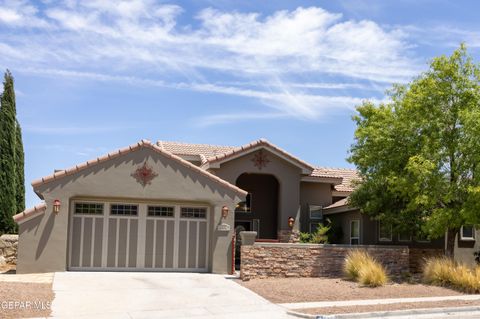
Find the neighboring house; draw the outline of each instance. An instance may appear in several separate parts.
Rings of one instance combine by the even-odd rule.
[[[253,230],[258,233],[258,240],[289,242],[297,242],[299,231],[313,231],[325,215],[341,228],[337,243],[356,244],[384,244],[378,239],[376,222],[371,222],[357,210],[347,207],[346,199],[353,190],[351,181],[359,178],[355,170],[314,167],[265,140],[261,139],[240,147],[193,144],[160,141],[155,144],[144,141],[65,170],[57,170],[54,174],[33,182],[32,187],[43,203],[14,216],[19,226],[18,273],[76,270],[200,271],[226,274],[232,270],[235,231]],[[401,244],[443,247],[440,242],[421,242],[409,241]],[[393,238],[389,244],[396,244]]]

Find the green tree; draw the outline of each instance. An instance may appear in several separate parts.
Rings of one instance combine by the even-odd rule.
[[[349,160],[356,165],[363,180],[350,197],[350,204],[361,208],[363,212],[378,220],[393,225],[396,230],[406,230],[426,234],[432,238],[437,238],[447,234],[447,255],[453,256],[455,236],[463,224],[480,224],[480,67],[473,63],[464,44],[450,56],[441,56],[433,59],[428,70],[406,85],[394,85],[389,92],[390,101],[376,105],[368,101],[357,107],[358,114],[353,118],[356,123],[355,142],[351,147]]]
[[[21,127],[17,119],[16,121],[16,127],[15,136],[16,140],[15,147],[15,161],[16,183],[16,211],[19,212],[25,210],[25,189],[24,166],[24,152],[22,136]]]
[[[0,232],[16,232],[16,226],[12,218],[13,215],[22,210],[24,206],[23,165],[23,146],[21,142],[21,130],[16,119],[16,108],[14,88],[14,80],[12,74],[7,70],[4,77],[4,89],[0,99]]]

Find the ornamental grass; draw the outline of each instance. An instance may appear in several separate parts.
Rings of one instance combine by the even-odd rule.
[[[458,263],[446,257],[427,259],[423,269],[423,277],[426,283],[440,286],[444,286],[452,288],[456,290],[468,293],[480,293],[480,267],[478,266],[472,268],[464,264]]]
[[[358,282],[363,285],[370,287],[375,287],[382,286],[388,282],[388,277],[386,273],[385,268],[364,250],[353,250],[348,253],[345,259],[344,270],[345,275],[350,279]]]

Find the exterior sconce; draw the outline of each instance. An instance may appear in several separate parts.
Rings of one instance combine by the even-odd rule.
[[[290,216],[288,219],[288,226],[291,228],[293,228],[295,220],[294,218]]]
[[[226,206],[223,206],[221,212],[223,220],[224,219],[228,216],[229,210],[230,209]]]
[[[56,199],[55,199],[53,203],[53,209],[54,213],[57,213],[58,214],[60,210],[61,203],[60,200]]]

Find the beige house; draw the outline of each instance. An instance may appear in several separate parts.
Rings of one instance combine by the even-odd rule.
[[[256,230],[259,240],[294,241],[300,229],[309,231],[321,221],[321,208],[347,196],[351,191],[349,182],[355,171],[318,168],[306,163],[263,139],[240,147],[219,146],[158,141],[156,144],[144,141],[65,170],[57,170],[54,174],[32,182],[33,189],[44,202],[13,217],[19,225],[19,246],[17,271],[21,273],[74,270],[199,271],[225,274],[232,270],[235,230]]]

